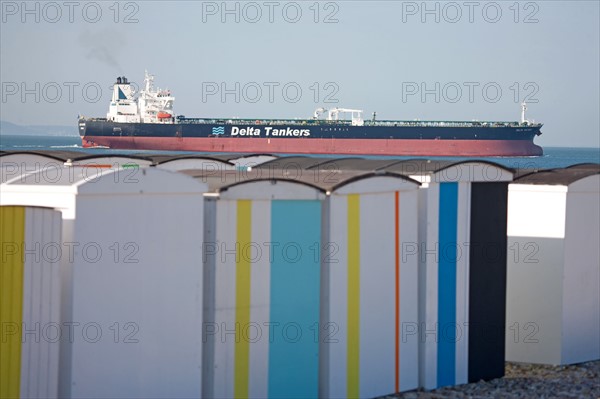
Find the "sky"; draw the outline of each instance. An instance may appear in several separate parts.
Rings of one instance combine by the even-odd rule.
[[[1,1],[0,78],[2,84],[0,120],[23,125],[76,125],[78,115],[106,116],[112,85],[120,75],[140,85],[146,69],[155,76],[156,86],[170,89],[175,97],[175,113],[191,117],[310,118],[317,107],[363,109],[365,120],[375,112],[379,120],[520,120],[520,102],[528,102],[527,119],[545,124],[536,143],[545,146],[600,147],[600,1],[459,1],[455,2],[419,1],[263,1],[249,2],[223,1],[41,2]]]

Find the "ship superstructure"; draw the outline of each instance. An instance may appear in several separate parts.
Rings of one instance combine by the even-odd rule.
[[[144,88],[137,94],[133,86],[126,77],[117,77],[116,81],[113,86],[113,91],[108,113],[106,119],[108,121],[120,123],[174,123],[175,119],[173,111],[173,104],[175,99],[171,94],[169,90],[162,90],[158,88],[154,89],[154,76],[145,71]]]

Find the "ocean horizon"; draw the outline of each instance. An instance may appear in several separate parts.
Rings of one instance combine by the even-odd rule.
[[[360,157],[371,159],[394,159],[403,160],[420,158],[418,159],[452,160],[479,159],[496,163],[514,169],[540,169],[561,168],[583,163],[600,163],[600,148],[556,147],[544,147],[544,155],[540,156],[516,157],[478,157],[474,158],[456,157],[438,157],[382,156],[364,155]],[[88,154],[185,154],[207,155],[212,153],[205,152],[133,150],[127,150],[100,148],[82,148],[80,136],[66,135],[21,135],[1,134],[0,139],[0,151],[78,151]],[[282,154],[282,156],[298,155],[320,157],[331,157],[331,154]],[[355,157],[359,155],[345,155],[339,155],[340,158]]]

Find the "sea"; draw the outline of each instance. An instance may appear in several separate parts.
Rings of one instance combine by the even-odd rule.
[[[124,154],[128,155],[141,153],[148,154],[179,154],[186,155],[193,154],[200,155],[209,153],[136,150],[117,150],[102,148],[82,148],[79,136],[62,136],[7,135],[0,135],[0,151],[79,151],[86,154]],[[543,169],[562,168],[583,163],[600,163],[600,148],[548,147],[544,147],[544,155],[533,157],[498,157],[476,158],[499,164],[503,166],[515,169]],[[403,157],[381,156],[362,156],[371,159],[396,159],[401,160],[408,159],[425,158],[435,160],[454,160],[459,161],[473,158],[449,157]],[[310,155],[317,157],[331,157],[331,155]],[[295,155],[293,154],[281,154],[286,156]],[[339,157],[348,157],[347,154]]]

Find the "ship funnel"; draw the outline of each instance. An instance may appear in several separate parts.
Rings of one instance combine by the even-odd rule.
[[[134,94],[133,89],[125,76],[121,76],[117,77],[117,81],[113,87],[113,93],[111,101],[113,103],[126,100],[134,100]]]

